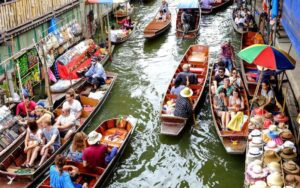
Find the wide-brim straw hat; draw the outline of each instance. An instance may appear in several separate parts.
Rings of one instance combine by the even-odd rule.
[[[251,184],[249,188],[268,188],[267,185],[268,184],[264,181],[263,181],[259,180],[261,181],[256,181],[252,186]]]
[[[183,97],[191,97],[193,95],[193,91],[189,88],[187,87],[185,88],[180,91],[180,95]]]
[[[255,108],[254,111],[255,114],[261,116],[265,115],[267,112],[267,111],[261,108]]]
[[[256,129],[255,129],[251,131],[249,135],[251,138],[256,137],[261,137],[262,133],[260,130]]]
[[[265,119],[263,123],[263,127],[264,129],[268,129],[270,126],[270,124],[271,126],[273,122],[269,119]]]
[[[264,117],[267,119],[272,119],[273,117],[272,113],[268,112],[266,113],[265,113]]]
[[[281,135],[279,135],[282,140],[284,141],[288,140],[289,141],[294,142],[294,137],[291,131],[289,130],[284,130],[279,134]]]
[[[248,152],[247,157],[253,158],[257,158],[261,156],[263,151],[260,149],[256,147],[253,147],[249,148]]]
[[[299,184],[300,182],[300,176],[299,175],[295,175],[289,174],[285,176],[285,181],[287,185],[295,184]]]
[[[247,174],[252,178],[256,179],[261,178],[265,178],[268,174],[268,170],[265,168],[263,168],[259,165],[254,165],[249,168],[247,168]]]
[[[279,113],[281,114],[276,114],[278,115],[274,116],[274,121],[279,122],[280,122],[284,123],[288,121],[288,117],[283,114]]]
[[[299,175],[300,170],[299,166],[293,161],[291,159],[290,161],[284,162],[283,165],[284,172],[287,174]]]
[[[267,184],[270,186],[282,186],[283,184],[283,178],[282,178],[280,173],[278,172],[273,172],[275,173],[271,173],[267,178]]]
[[[273,173],[271,172],[281,172],[281,167],[280,163],[276,162],[272,161],[274,162],[269,162],[271,163],[267,164],[267,167],[269,171],[269,172]]]
[[[293,148],[285,148],[281,151],[280,156],[284,159],[293,159],[297,157],[297,153],[293,151]]]
[[[87,141],[89,145],[93,145],[100,141],[102,137],[102,134],[95,131],[93,131],[89,133],[88,136],[88,137]]]
[[[261,126],[263,123],[263,118],[261,116],[255,115],[254,117],[250,118],[250,122],[253,124],[258,125],[256,126]]]
[[[249,147],[262,147],[264,145],[263,141],[261,137],[253,137],[251,141],[249,143]]]
[[[270,142],[269,140],[264,148],[265,151],[271,150],[277,152],[279,152],[280,149],[277,144],[274,140],[270,140]]]
[[[264,152],[264,154],[263,158],[264,164],[268,164],[272,162],[278,162],[282,159],[280,157],[275,151],[271,150],[268,150]]]

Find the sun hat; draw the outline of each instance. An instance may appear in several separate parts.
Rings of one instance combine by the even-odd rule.
[[[256,125],[257,126],[261,126],[263,124],[263,120],[261,116],[255,115],[254,117],[250,118],[250,122]]]
[[[254,179],[263,178],[267,176],[268,175],[268,171],[267,168],[262,168],[262,166],[260,165],[255,164],[253,165],[246,169],[248,170],[246,171],[249,176]]]
[[[289,141],[294,142],[294,137],[291,131],[289,130],[284,130],[279,134],[281,135],[279,135],[282,140],[285,141]]]
[[[191,97],[193,94],[193,92],[190,88],[186,87],[180,91],[180,95],[183,97]]]
[[[269,119],[265,119],[263,123],[263,127],[264,129],[268,129],[270,125],[272,125],[273,122]]]
[[[284,148],[292,148],[296,150],[295,144],[292,142],[288,140],[284,142],[282,146]]]
[[[251,184],[249,188],[267,188],[267,185],[265,181],[263,181],[259,180],[261,181],[256,181],[252,186]]]
[[[251,147],[250,149],[249,147],[248,154],[247,156],[251,158],[257,158],[261,157],[262,153],[262,150],[256,147]]]
[[[288,148],[285,148],[281,151],[280,156],[285,160],[291,160],[297,157],[297,153],[295,152],[294,152],[293,148],[292,148],[286,147]]]
[[[277,131],[277,126],[273,124],[271,125],[270,125],[268,129],[270,130],[268,131]]]
[[[274,115],[274,120],[277,122],[283,122],[284,123],[288,121],[288,117],[281,113],[279,115],[278,113],[275,117]]]
[[[280,172],[281,170],[281,166],[278,162],[272,161],[274,162],[271,162],[268,164],[267,165],[268,170],[272,173],[273,172]]]
[[[251,141],[249,143],[249,147],[262,147],[264,143],[263,142],[261,137],[253,137]]]
[[[93,145],[100,141],[102,137],[102,134],[95,131],[93,131],[88,134],[88,138],[87,140],[89,145]]]
[[[278,146],[274,140],[270,140],[270,142],[269,140],[264,148],[265,151],[271,150],[277,152],[281,151],[280,150],[280,146],[279,148]]]
[[[282,159],[280,157],[275,151],[271,150],[268,150],[264,152],[263,161],[265,165],[266,165],[272,162],[278,162]]]
[[[262,134],[260,130],[256,129],[255,129],[251,131],[248,137],[250,139],[256,137],[261,137],[261,133]]]
[[[271,173],[267,178],[267,184],[270,186],[281,186],[283,185],[283,181],[280,173],[278,172],[273,172],[275,173]]]
[[[188,71],[190,67],[190,65],[188,64],[184,64],[182,67],[183,71]]]
[[[270,119],[270,121],[273,117],[272,113],[268,112],[266,112],[264,116],[266,119]]]
[[[293,161],[291,159],[290,161],[284,162],[283,165],[284,172],[287,174],[299,175],[300,170],[299,166]]]
[[[265,115],[267,112],[267,111],[261,108],[255,108],[254,111],[255,114],[261,116]]]
[[[283,124],[282,122],[278,124],[278,128],[281,129],[288,129],[288,125],[284,123]]]
[[[285,184],[290,186],[295,187],[296,183],[297,183],[296,176],[296,175],[289,174],[285,176]],[[299,180],[299,175],[298,178]]]

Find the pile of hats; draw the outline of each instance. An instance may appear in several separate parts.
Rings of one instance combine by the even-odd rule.
[[[300,187],[300,173],[299,175],[300,167],[293,161],[296,161],[297,153],[294,142],[295,140],[293,135],[286,124],[288,118],[281,114],[274,116],[266,111],[259,109],[254,110],[255,115],[251,118],[249,127],[250,131],[248,138],[248,143],[246,157],[246,162],[245,185],[252,188],[269,187],[283,187],[284,185],[292,187]]]

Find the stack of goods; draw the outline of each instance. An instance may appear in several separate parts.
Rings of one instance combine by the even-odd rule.
[[[246,160],[245,187],[283,187],[284,185],[288,186],[295,187],[300,179],[299,167],[296,163],[297,151],[294,143],[295,139],[292,133],[288,128],[287,122],[288,118],[282,114],[278,114],[274,116],[266,111],[261,109],[254,109],[254,116],[251,118],[249,127],[250,131],[248,138],[248,142]]]
[[[176,103],[174,102],[177,102],[173,99],[170,100],[165,103],[167,104],[164,104],[163,109],[164,113],[169,115],[173,115],[175,108]]]
[[[0,155],[2,155],[2,154],[7,147],[18,138],[21,133],[25,131],[25,129],[23,126],[19,126],[17,123],[17,118],[13,116],[12,115],[10,111],[7,106],[2,106],[0,109]]]

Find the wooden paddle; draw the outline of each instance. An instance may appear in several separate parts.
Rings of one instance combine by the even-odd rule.
[[[195,113],[193,110],[192,114],[194,123],[193,126],[194,128],[199,129],[200,127],[198,125],[199,121],[196,121]],[[190,82],[189,83],[189,78],[190,77],[186,76],[186,87],[188,87]],[[193,105],[191,100],[190,98],[191,105]]]

